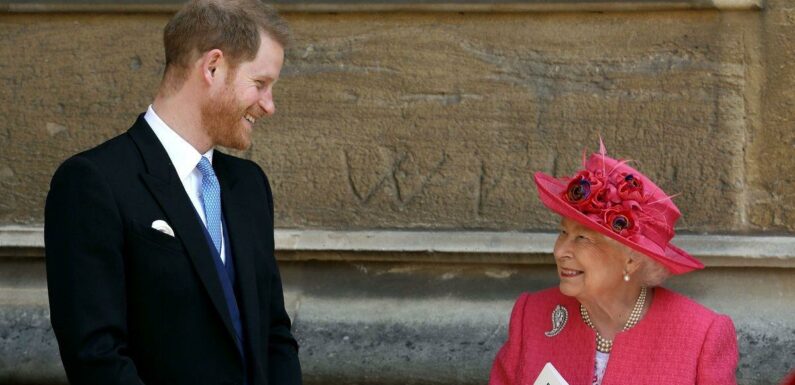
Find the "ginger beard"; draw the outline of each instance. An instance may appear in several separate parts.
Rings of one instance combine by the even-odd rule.
[[[236,97],[231,83],[235,73],[231,72],[227,78],[225,86],[219,94],[212,97],[201,107],[201,120],[204,127],[205,131],[215,145],[220,145],[229,148],[240,150],[246,150],[251,146],[250,131],[243,121],[243,118],[246,113],[247,107],[241,106]]]

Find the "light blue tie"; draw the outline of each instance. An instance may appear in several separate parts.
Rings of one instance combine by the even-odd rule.
[[[201,194],[207,225],[207,229],[217,250],[220,255],[222,238],[220,188],[218,181],[211,164],[207,158],[203,156],[197,166],[202,175]]]

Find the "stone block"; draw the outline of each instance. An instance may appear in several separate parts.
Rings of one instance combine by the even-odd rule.
[[[763,118],[761,124],[751,126],[747,151],[749,160],[748,175],[749,189],[748,193],[749,211],[748,220],[752,228],[770,232],[795,232],[795,178],[792,174],[795,169],[795,54],[795,9],[789,1],[774,0],[767,3],[769,10],[762,23],[763,37],[761,47],[765,68],[762,90],[764,95],[758,110]]]

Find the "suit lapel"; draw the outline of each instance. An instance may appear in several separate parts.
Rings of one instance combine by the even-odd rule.
[[[249,352],[260,352],[259,301],[256,286],[255,264],[253,247],[257,228],[250,217],[250,208],[245,205],[248,200],[245,195],[246,191],[238,187],[238,178],[232,167],[230,167],[228,157],[216,150],[213,157],[213,165],[219,180],[221,192],[222,207],[236,269],[239,291],[238,303],[241,309],[241,317],[246,333],[245,344],[250,348]]]
[[[128,133],[138,147],[146,166],[148,173],[141,173],[142,179],[164,212],[176,235],[182,242],[192,262],[195,269],[224,325],[229,333],[229,337],[234,341],[235,334],[214,263],[206,242],[201,223],[198,219],[194,207],[186,193],[166,152],[154,133],[141,115]]]

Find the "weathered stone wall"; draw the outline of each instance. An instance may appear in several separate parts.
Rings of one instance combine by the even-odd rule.
[[[628,13],[378,14],[287,14],[297,35],[276,93],[278,115],[257,128],[254,147],[244,155],[262,164],[271,177],[277,199],[278,226],[305,228],[415,228],[550,229],[556,221],[536,201],[531,176],[536,169],[567,176],[577,167],[582,150],[594,151],[601,133],[612,155],[641,160],[638,165],[671,193],[681,193],[677,200],[684,214],[680,229],[698,232],[794,232],[795,173],[792,95],[792,12],[773,3],[768,10],[736,12],[708,11]],[[0,158],[0,223],[41,224],[44,198],[52,171],[65,157],[124,131],[151,100],[163,68],[160,32],[169,15],[30,15],[0,14],[0,50],[15,59],[0,63],[0,136],[6,144]]]

